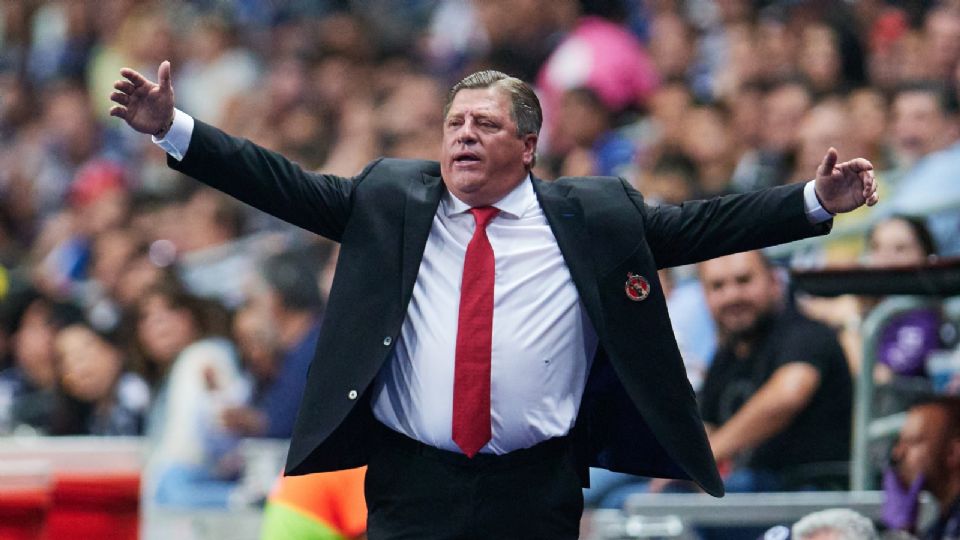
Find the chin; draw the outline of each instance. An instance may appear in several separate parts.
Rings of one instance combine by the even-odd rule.
[[[486,178],[482,175],[478,174],[453,172],[447,182],[448,186],[452,187],[457,191],[465,193],[470,193],[478,191],[484,187],[487,183]]]

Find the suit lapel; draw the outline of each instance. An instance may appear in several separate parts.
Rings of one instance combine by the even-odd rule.
[[[565,261],[570,271],[572,278],[596,331],[600,333],[603,326],[603,313],[601,308],[593,257],[590,251],[590,240],[582,208],[578,198],[568,196],[572,186],[568,184],[559,184],[552,182],[545,182],[533,176],[533,187]]]
[[[440,177],[422,173],[420,181],[413,181],[408,191],[404,213],[401,279],[401,305],[405,310],[410,300],[430,230],[443,190],[443,185]]]

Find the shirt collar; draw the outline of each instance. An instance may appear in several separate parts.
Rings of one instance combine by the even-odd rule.
[[[500,200],[492,205],[500,210],[501,215],[506,215],[512,218],[519,219],[536,203],[536,196],[533,189],[529,173],[524,180]],[[471,207],[459,199],[448,190],[445,190],[442,200],[442,210],[446,216],[469,212]]]

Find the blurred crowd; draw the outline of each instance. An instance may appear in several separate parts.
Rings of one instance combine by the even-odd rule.
[[[288,438],[336,263],[337,247],[231,200],[169,170],[163,150],[107,115],[109,94],[122,66],[153,75],[162,60],[171,59],[178,108],[293,159],[306,168],[350,176],[378,155],[435,160],[440,146],[441,107],[447,87],[474,69],[495,68],[534,83],[546,113],[535,174],[546,179],[570,175],[621,175],[656,205],[810,180],[829,146],[837,147],[842,161],[861,155],[875,164],[882,203],[837,219],[832,236],[793,249],[784,256],[797,264],[922,264],[933,256],[960,255],[960,2],[925,0],[364,0],[268,1],[6,0],[0,9],[0,434],[147,435],[153,441],[154,495],[160,500],[222,506],[239,497],[230,482],[237,477],[230,450],[242,436]],[[698,389],[717,349],[714,325],[693,271],[663,276],[672,284],[671,311],[692,381]],[[937,306],[900,323],[885,343],[877,378],[924,374],[924,354],[953,345]],[[839,332],[851,373],[859,371],[859,322],[878,300],[849,298],[826,305],[811,301],[804,308]]]

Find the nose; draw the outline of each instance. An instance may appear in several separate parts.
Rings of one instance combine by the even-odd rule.
[[[893,446],[890,451],[890,463],[895,467],[899,465],[902,460],[903,456],[903,445],[901,441],[897,440],[897,441]]]
[[[477,141],[474,125],[472,119],[468,118],[464,122],[458,131],[456,141],[461,144],[470,144]]]

